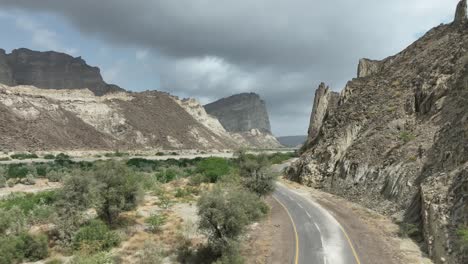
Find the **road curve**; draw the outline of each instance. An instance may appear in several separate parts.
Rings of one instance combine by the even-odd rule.
[[[360,260],[354,248],[351,240],[343,228],[339,223],[329,212],[313,201],[304,197],[279,182],[273,197],[283,206],[290,216],[294,228],[296,239],[296,257],[290,262],[296,264],[360,264]]]

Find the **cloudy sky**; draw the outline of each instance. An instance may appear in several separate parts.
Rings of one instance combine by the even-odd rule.
[[[106,81],[134,91],[151,90],[155,89],[169,92],[180,97],[194,97],[205,103],[240,92],[257,92],[264,98],[268,106],[274,135],[287,135],[306,134],[315,89],[322,80],[339,92],[348,80],[355,77],[358,59],[364,57],[380,59],[400,51],[432,27],[452,20],[457,0],[228,0],[26,0],[0,0],[0,31],[2,35],[1,47],[8,51],[21,47],[37,50],[56,50],[83,57],[90,65],[99,66]]]

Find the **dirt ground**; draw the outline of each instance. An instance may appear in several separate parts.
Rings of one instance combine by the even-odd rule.
[[[267,202],[271,208],[271,212],[268,218],[259,223],[252,226],[246,240],[247,242],[242,253],[248,264],[285,264],[289,263],[293,260],[295,252],[294,234],[291,222],[286,212],[277,201],[271,197],[267,197]]]
[[[0,198],[6,196],[7,196],[12,193],[20,192],[31,193],[35,193],[50,190],[59,188],[62,186],[61,183],[54,182],[50,182],[46,179],[36,179],[36,181],[35,185],[30,185],[16,184],[16,185],[12,187],[8,187],[0,188]]]
[[[282,182],[290,187],[308,195],[331,213],[340,223],[345,229],[351,238],[363,264],[373,264],[377,263],[382,264],[429,264],[433,262],[426,257],[416,243],[410,239],[398,236],[399,227],[388,218],[373,211],[339,197],[288,181],[282,179]]]

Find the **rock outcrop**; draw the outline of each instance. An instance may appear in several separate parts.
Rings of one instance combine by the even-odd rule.
[[[339,93],[334,92],[330,90],[330,88],[323,83],[321,83],[315,93],[313,107],[309,125],[307,141],[304,145],[306,148],[315,142],[316,139],[318,138],[322,128],[323,121],[327,115],[328,115],[338,106],[339,98],[340,98]]]
[[[244,142],[250,145],[260,148],[278,148],[283,147],[272,134],[270,124],[269,118],[265,102],[261,100],[260,96],[254,93],[244,93],[231,96],[206,105],[204,107],[207,113],[217,118],[227,132],[231,134],[234,139],[238,142]],[[246,145],[244,143],[241,147]]]
[[[49,52],[41,52],[24,49],[19,49],[13,50],[11,54],[5,54],[5,50],[0,50],[0,83],[11,86],[14,85],[29,85],[45,89],[89,89],[96,95],[103,95],[110,92],[119,92],[124,90],[116,85],[110,85],[104,82],[99,69],[100,68],[88,66],[85,61],[79,57],[75,58],[66,54],[51,51]]]
[[[267,110],[265,102],[261,100],[260,96],[254,93],[243,93],[224,98],[204,106],[208,114],[215,116],[221,123],[226,130],[230,132],[247,132],[253,129],[257,129],[262,132],[271,133],[271,129]]]
[[[466,1],[460,1],[454,23],[433,28],[420,39],[398,54],[371,65],[359,67],[359,77],[347,83],[335,108],[326,107],[326,115],[314,109],[320,107],[325,89],[323,84],[315,103],[308,143],[300,159],[288,169],[288,176],[293,180],[340,195],[409,224],[414,224],[419,227],[428,253],[436,263],[468,263],[468,252],[461,242],[456,230],[468,227],[468,102],[468,25],[463,22],[466,18]],[[378,65],[376,72],[373,65]]]
[[[463,0],[459,2],[457,6],[456,11],[454,22],[455,23],[463,23],[467,21],[468,20],[467,13],[467,1],[465,0]]]
[[[371,60],[363,58],[359,60],[357,76],[359,78],[366,77],[373,74],[377,73],[380,69],[380,65],[381,66],[379,61]]]

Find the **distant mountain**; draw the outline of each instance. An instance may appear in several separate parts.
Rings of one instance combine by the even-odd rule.
[[[105,83],[100,73],[100,69],[96,67],[91,67],[80,57],[75,58],[69,55],[52,51],[46,52],[33,51],[25,48],[13,50],[11,54],[6,54],[5,50],[0,49],[0,83],[11,86],[22,85],[29,85],[44,89],[83,89],[87,88],[92,91],[95,95],[103,95],[110,92],[120,92],[125,90],[117,86]]]
[[[284,146],[292,148],[299,147],[304,144],[307,139],[307,135],[303,135],[299,136],[291,136],[277,137],[277,140]]]
[[[17,49],[8,54],[0,48],[0,150],[22,151],[55,150],[92,150],[197,149],[214,149],[219,150],[245,148],[273,148],[281,146],[269,132],[268,117],[262,101],[254,99],[257,103],[247,103],[249,112],[258,106],[266,116],[266,121],[257,123],[261,125],[258,129],[252,129],[246,132],[234,132],[226,131],[217,118],[206,113],[205,109],[194,99],[180,99],[165,93],[156,91],[136,93],[128,92],[117,86],[108,84],[103,81],[99,68],[88,66],[83,59],[56,52],[41,52],[24,49]],[[242,115],[235,121],[241,124],[248,124],[259,121],[248,115]]]
[[[252,93],[242,93],[218,100],[218,101],[205,105],[204,107],[207,113],[217,118],[222,125],[228,132],[235,133],[238,135],[242,135],[246,140],[250,141],[256,145],[260,144],[265,146],[265,148],[276,147],[281,147],[281,145],[272,134],[270,124],[267,108],[265,103],[258,94]]]

